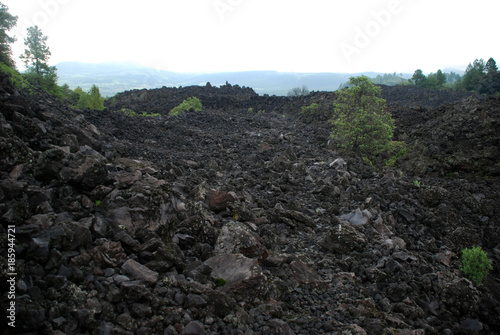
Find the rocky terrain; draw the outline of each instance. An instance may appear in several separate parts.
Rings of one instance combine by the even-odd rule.
[[[168,88],[124,92],[107,102],[105,111],[73,110],[43,93],[19,92],[4,74],[0,77],[0,194],[2,285],[2,309],[7,311],[12,301],[8,293],[15,292],[15,329],[5,324],[12,319],[1,318],[6,333],[51,334],[500,334],[500,225],[499,188],[500,100],[458,92],[424,90],[413,87],[383,87],[383,94],[397,123],[396,140],[407,142],[408,153],[389,168],[376,168],[354,154],[337,151],[329,138],[329,120],[335,93],[317,92],[298,98],[259,96],[250,89],[236,86]],[[493,269],[481,287],[474,286],[459,270],[461,249],[481,245],[493,262]],[[190,96],[197,96],[204,104],[204,111],[183,113],[178,117],[167,116],[169,110]],[[15,226],[15,263],[10,262],[8,232]],[[300,114],[301,107],[316,101],[321,107],[314,115]],[[156,117],[126,116],[121,110],[162,114]]]

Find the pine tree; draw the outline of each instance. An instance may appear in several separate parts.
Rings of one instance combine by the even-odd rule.
[[[427,78],[423,73],[421,69],[417,69],[414,73],[411,80],[417,87],[425,87],[425,86],[427,82]]]
[[[379,97],[381,93],[381,88],[373,84],[368,77],[364,76],[350,78],[349,88],[339,91],[338,96],[334,105],[335,111],[335,118],[332,122],[333,126],[331,136],[335,141],[338,146],[346,150],[358,152],[365,156],[373,157],[376,155],[389,144],[392,138],[395,126],[394,121],[390,113],[385,110],[386,104],[386,100]]]
[[[29,72],[36,74],[38,76],[42,76],[50,72],[51,70],[48,64],[48,60],[51,54],[49,49],[46,44],[47,39],[48,37],[43,35],[42,31],[37,26],[27,28],[27,37],[23,43],[28,47],[25,51],[20,57],[24,62]]]
[[[467,68],[463,77],[462,84],[463,88],[468,91],[472,91],[476,90],[479,83],[482,78],[485,74],[485,64],[483,59],[476,59],[473,64],[469,64]]]
[[[497,73],[498,72],[498,68],[494,59],[490,57],[485,66],[485,70],[488,75],[493,75]]]
[[[12,58],[12,53],[11,49],[10,44],[15,42],[16,38],[8,35],[7,32],[15,26],[18,18],[8,13],[8,7],[2,3],[0,3],[0,61],[14,68],[14,62]]]

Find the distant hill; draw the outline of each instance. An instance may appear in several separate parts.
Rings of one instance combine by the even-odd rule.
[[[373,78],[381,73],[370,72],[353,74],[345,73],[290,73],[271,71],[254,71],[194,74],[190,73],[179,73],[149,68],[133,62],[94,63],[74,62],[64,62],[56,65],[60,84],[66,83],[73,89],[79,86],[87,91],[94,83],[98,86],[103,96],[112,96],[120,92],[133,89],[186,86],[197,85],[205,85],[208,81],[214,86],[224,85],[226,81],[230,83],[253,88],[257,94],[282,95],[287,95],[288,91],[295,87],[307,86],[310,91],[333,91],[338,89],[340,85],[348,81],[350,77],[363,74]]]

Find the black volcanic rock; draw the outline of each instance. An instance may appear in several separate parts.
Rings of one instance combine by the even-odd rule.
[[[110,100],[105,111],[73,110],[43,93],[25,94],[0,79],[0,209],[2,244],[6,248],[8,225],[16,226],[16,302],[19,331],[27,333],[248,334],[394,333],[417,334],[462,333],[499,334],[498,269],[500,257],[499,187],[496,170],[499,129],[499,100],[458,92],[423,90],[413,87],[382,87],[398,127],[396,139],[408,143],[408,153],[391,168],[374,168],[355,154],[337,151],[329,140],[331,109],[336,93],[318,91],[301,98],[258,96],[250,89],[236,86],[128,91]],[[481,245],[493,262],[493,270],[479,289],[459,271],[461,248]],[[202,99],[204,111],[183,113],[178,117],[167,116],[168,110],[192,95]],[[163,115],[156,117],[129,117],[119,112],[123,108]],[[300,113],[301,107],[314,102],[320,105],[319,115],[306,116]],[[5,294],[0,301],[4,309],[10,302]],[[8,274],[1,274],[4,289]],[[8,329],[4,318],[1,329]]]

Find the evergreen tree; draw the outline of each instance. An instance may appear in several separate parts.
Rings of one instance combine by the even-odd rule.
[[[481,79],[485,74],[485,64],[483,59],[476,59],[473,64],[469,64],[462,79],[462,88],[468,91],[472,91],[476,90]]]
[[[57,85],[57,80],[56,67],[48,65],[48,60],[51,54],[46,42],[48,37],[43,35],[42,31],[36,26],[27,28],[27,36],[25,39],[24,44],[28,47],[26,48],[24,54],[19,57],[24,61],[26,68],[27,78],[39,84],[49,93],[60,96],[60,89]]]
[[[42,31],[37,26],[27,28],[27,37],[23,43],[28,47],[25,51],[20,57],[24,62],[29,72],[31,72],[39,76],[46,74],[50,72],[50,68],[47,62],[51,54],[49,49],[46,43],[48,37],[43,35]]]
[[[495,60],[491,57],[487,62],[485,66],[485,70],[486,74],[483,75],[479,81],[476,88],[477,91],[482,94],[493,94],[500,91],[500,73],[498,70]]]
[[[493,75],[497,73],[498,72],[498,68],[496,64],[496,62],[493,58],[489,58],[485,66],[485,70],[488,75]]]
[[[445,74],[439,69],[436,74],[437,87],[435,88],[442,88],[446,84],[447,78]]]
[[[18,18],[8,13],[8,7],[2,3],[0,3],[0,61],[14,68],[14,62],[12,58],[12,53],[11,49],[10,44],[15,42],[15,37],[11,37],[6,33],[15,26]]]
[[[334,105],[335,115],[331,136],[336,142],[338,146],[347,150],[355,151],[367,156],[372,157],[376,155],[387,146],[392,138],[395,126],[391,114],[385,110],[386,101],[378,96],[381,94],[381,88],[373,84],[368,77],[364,76],[351,78],[349,83],[350,87],[338,92],[338,96]]]
[[[414,73],[411,80],[417,87],[425,87],[427,83],[427,77],[424,75],[422,70],[421,69],[417,69]]]

